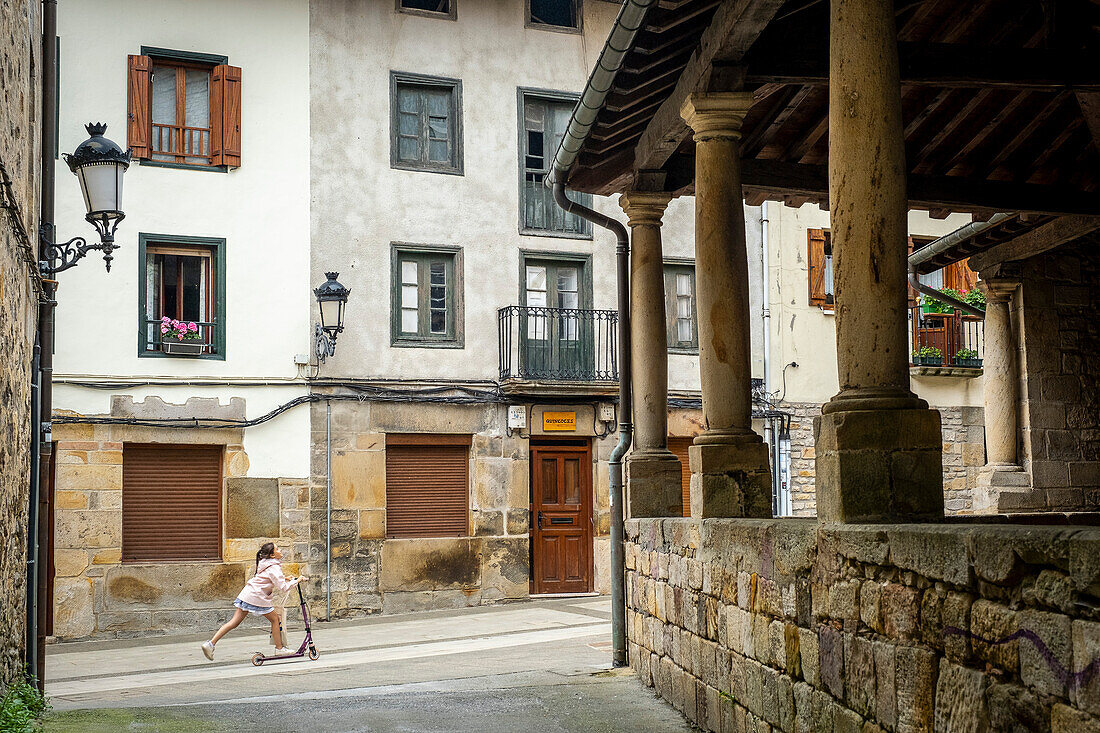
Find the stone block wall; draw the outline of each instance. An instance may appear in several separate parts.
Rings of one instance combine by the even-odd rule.
[[[945,498],[945,510],[947,514],[970,514],[973,506],[972,492],[976,484],[979,470],[985,465],[984,412],[982,408],[972,407],[943,406],[935,408],[940,412],[943,437],[943,475]],[[814,445],[813,418],[820,415],[821,405],[817,403],[783,403],[777,408],[789,412],[792,416],[790,428],[791,442],[790,464],[792,503],[794,516],[816,516],[816,453]]]
[[[1005,730],[1100,731],[1100,589],[1100,530],[1074,527],[981,524],[822,526],[811,520],[664,520],[629,520],[626,547],[629,654],[634,672],[702,729],[710,731],[960,731]]]
[[[31,453],[31,371],[37,316],[37,298],[31,284],[32,265],[25,253],[37,244],[39,177],[38,165],[40,132],[40,4],[17,0],[0,0],[0,131],[0,164],[12,182],[11,196],[0,189],[0,350],[5,356],[0,372],[0,489],[0,609],[0,690],[23,670],[26,605],[27,518]]]
[[[297,574],[308,551],[309,484],[307,479],[246,477],[249,467],[241,430],[172,430],[121,425],[66,423],[53,426],[57,464],[55,477],[54,636],[64,640],[88,638],[142,636],[198,629],[215,629],[227,620],[234,598],[255,570],[255,552],[264,542],[273,541],[284,551],[284,572]],[[224,445],[223,537],[221,562],[160,562],[122,563],[122,492],[123,448],[125,443],[180,443]],[[266,621],[249,620],[247,624],[264,625]]]
[[[1094,234],[1024,262],[1021,274],[1021,289],[1013,304],[1013,316],[1020,329],[1021,401],[1019,419],[1021,434],[1021,461],[1030,475],[1034,491],[1032,504],[1020,509],[1055,511],[1100,508],[1100,362],[1095,358],[1100,351],[1100,236]]]

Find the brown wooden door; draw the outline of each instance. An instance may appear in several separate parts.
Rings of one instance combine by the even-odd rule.
[[[589,592],[592,587],[592,568],[591,499],[592,491],[590,447],[555,446],[551,447],[531,447],[532,489],[533,592],[539,594]]]

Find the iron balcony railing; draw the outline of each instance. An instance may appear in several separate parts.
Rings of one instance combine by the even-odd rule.
[[[910,309],[910,344],[911,362],[913,366],[962,368],[981,368],[984,355],[984,321],[980,318],[955,310],[946,313],[924,312],[924,306],[915,306]]]
[[[517,306],[508,306],[498,310],[498,338],[500,378],[573,381],[615,381],[619,378],[616,348],[617,311]]]

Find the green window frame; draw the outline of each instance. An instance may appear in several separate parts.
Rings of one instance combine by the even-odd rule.
[[[519,230],[522,235],[544,236],[592,240],[592,225],[587,220],[564,211],[554,202],[551,189],[545,185],[545,180],[551,169],[554,157],[564,135],[577,100],[577,96],[558,92],[520,88],[518,92],[519,124]],[[592,205],[592,195],[569,192],[568,198],[588,207]]]
[[[664,276],[667,346],[669,353],[698,353],[698,328],[695,267],[693,261],[666,261],[664,267]]]
[[[464,348],[464,320],[462,266],[462,249],[457,247],[392,243],[391,251],[391,345],[401,347]]]
[[[391,167],[397,169],[463,175],[461,80],[427,76],[396,71],[391,73]]]
[[[140,358],[177,358],[226,360],[226,239],[220,238],[184,236],[140,232],[138,236],[138,261],[137,353]],[[157,248],[163,248],[182,251],[193,250],[199,255],[209,258],[210,276],[208,286],[213,288],[208,300],[211,313],[208,317],[210,326],[209,350],[199,355],[166,354],[158,348],[150,348],[150,344],[159,346],[159,336],[155,325],[162,315],[148,312],[151,303],[149,286],[158,287],[150,276],[149,264],[150,248],[156,252]]]

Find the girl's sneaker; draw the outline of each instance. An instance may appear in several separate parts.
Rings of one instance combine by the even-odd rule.
[[[206,641],[208,642],[203,643],[201,647],[202,651],[208,660],[213,661],[214,657],[214,645],[210,641]]]
[[[294,653],[294,651],[286,647],[276,648],[276,656],[290,655]]]

